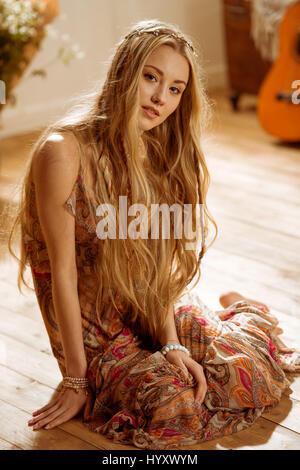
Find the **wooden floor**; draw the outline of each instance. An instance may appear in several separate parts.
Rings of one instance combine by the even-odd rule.
[[[219,227],[218,239],[206,255],[203,263],[202,276],[197,291],[205,303],[216,310],[221,308],[218,302],[219,295],[226,290],[236,290],[249,297],[258,299],[268,304],[273,313],[277,315],[284,330],[282,338],[289,346],[299,347],[300,313],[300,145],[288,145],[279,142],[261,129],[256,117],[254,97],[242,96],[240,113],[233,113],[223,92],[211,96],[215,100],[213,128],[204,143],[211,180],[208,198],[208,206]],[[0,257],[0,374],[1,378],[0,399],[0,449],[137,449],[133,447],[117,445],[104,437],[86,430],[79,420],[75,419],[52,430],[34,432],[26,425],[32,412],[50,400],[60,379],[60,374],[55,360],[51,355],[48,340],[33,291],[27,291],[25,297],[19,294],[16,285],[17,264],[8,256],[2,242]],[[250,428],[231,436],[190,447],[188,449],[300,449],[300,377],[293,377],[290,389],[286,391],[279,405],[271,411],[265,414]],[[5,199],[11,197],[13,185],[22,175],[31,144],[39,133],[33,133],[0,140],[1,155],[0,178],[0,196],[1,208]]]

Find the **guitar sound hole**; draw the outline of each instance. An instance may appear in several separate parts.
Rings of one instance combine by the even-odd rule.
[[[284,92],[279,92],[275,95],[277,100],[280,101],[291,102],[291,93],[288,91],[282,91]]]

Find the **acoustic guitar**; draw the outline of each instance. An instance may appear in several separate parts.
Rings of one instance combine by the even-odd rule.
[[[300,2],[298,2],[288,9],[280,25],[279,32],[279,56],[272,66],[261,85],[258,96],[258,103],[257,112],[259,120],[263,128],[270,134],[288,142],[296,142],[300,141]]]

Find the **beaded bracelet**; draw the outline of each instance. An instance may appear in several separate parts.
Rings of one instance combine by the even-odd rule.
[[[180,344],[176,343],[170,343],[166,345],[161,349],[161,353],[164,355],[165,355],[171,350],[181,350],[185,352],[188,356],[190,355],[190,351],[186,348]]]
[[[63,379],[62,388],[63,389],[62,393],[64,393],[65,389],[69,388],[74,389],[76,393],[79,393],[80,388],[81,389],[85,390],[86,395],[88,395],[88,379],[86,378],[65,377],[64,377]]]
[[[77,383],[88,384],[88,379],[85,377],[81,377],[77,378],[75,377],[65,376],[63,379],[63,381],[69,381],[67,382]]]

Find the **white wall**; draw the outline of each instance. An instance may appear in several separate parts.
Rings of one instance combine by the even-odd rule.
[[[87,56],[81,60],[74,60],[67,67],[58,61],[47,67],[47,78],[29,77],[30,71],[41,67],[55,57],[60,42],[52,38],[46,38],[41,49],[33,61],[16,90],[17,104],[14,108],[7,106],[2,113],[2,128],[0,132],[1,137],[29,131],[43,127],[52,119],[59,116],[68,107],[68,99],[86,89],[97,80],[103,81],[106,73],[107,63],[115,44],[130,25],[138,20],[154,18],[177,24],[185,32],[199,45],[202,51],[209,89],[227,86],[223,31],[222,6],[220,0],[59,0],[61,13],[66,15],[64,22],[59,16],[52,24],[59,31],[70,35],[73,43],[78,43]]]

